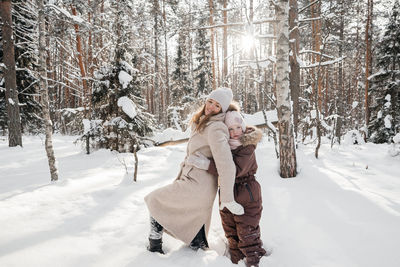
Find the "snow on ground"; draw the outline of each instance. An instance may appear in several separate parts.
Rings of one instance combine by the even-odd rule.
[[[164,241],[165,255],[149,253],[146,249],[148,229],[148,214],[142,198],[149,192],[172,181],[177,173],[179,164],[183,158],[186,144],[164,147],[153,147],[139,151],[139,172],[137,184],[125,174],[124,159],[128,166],[133,164],[131,154],[118,154],[105,150],[100,150],[88,155],[72,142],[77,138],[55,135],[54,139],[55,153],[57,157],[60,177],[59,182],[51,183],[45,154],[43,138],[27,136],[23,138],[24,147],[9,148],[5,139],[0,140],[0,267],[25,266],[39,267],[68,266],[97,267],[178,266],[244,266],[244,262],[234,265],[224,255],[225,243],[218,213],[215,205],[209,237],[210,250],[194,252],[178,241],[166,235]],[[267,249],[272,251],[271,256],[262,258],[260,266],[277,267],[308,267],[312,266],[333,267],[374,267],[378,266],[393,267],[400,266],[400,257],[397,251],[400,243],[400,157],[389,157],[387,145],[364,144],[359,146],[334,146],[332,150],[328,144],[323,144],[318,159],[314,158],[314,145],[300,145],[297,154],[299,174],[295,179],[281,179],[278,174],[279,162],[275,157],[273,142],[264,141],[257,148],[259,168],[257,176],[262,187],[264,208],[261,224],[262,238]]]

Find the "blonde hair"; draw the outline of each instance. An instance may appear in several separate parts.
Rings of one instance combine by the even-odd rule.
[[[240,113],[240,107],[238,102],[234,101],[232,101],[229,106],[227,110],[228,111],[236,111]]]
[[[204,129],[206,124],[209,120],[214,114],[205,115],[205,104],[203,104],[203,105],[193,116],[190,122],[190,125],[195,125],[195,131],[199,131],[200,132]]]
[[[195,131],[201,132],[205,127],[207,123],[214,114],[205,115],[205,104],[203,104],[203,106],[199,108],[199,109],[193,116],[190,122],[190,125],[194,124],[195,126]],[[227,110],[228,111],[236,111],[240,112],[240,108],[238,103],[234,101],[232,101],[229,106]],[[222,112],[222,108],[221,110],[218,114]]]

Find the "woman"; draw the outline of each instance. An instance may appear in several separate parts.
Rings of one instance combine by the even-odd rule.
[[[219,88],[210,94],[201,110],[192,117],[191,134],[188,142],[186,156],[181,166],[180,172],[173,183],[158,189],[146,196],[145,200],[151,216],[151,225],[148,250],[152,252],[164,253],[162,249],[162,234],[164,230],[171,235],[187,244],[193,249],[208,248],[207,236],[210,224],[213,203],[215,199],[218,183],[221,189],[220,196],[221,208],[225,207],[235,214],[243,214],[243,207],[234,201],[233,190],[235,175],[235,167],[228,142],[229,138],[229,132],[224,122],[225,114],[232,100],[232,91],[227,88]],[[213,157],[220,178],[214,176],[206,171],[187,164],[186,159],[197,151],[209,158]]]

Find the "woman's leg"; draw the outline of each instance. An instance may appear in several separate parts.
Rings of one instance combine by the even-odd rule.
[[[152,217],[150,217],[150,225],[149,242],[149,246],[146,248],[151,252],[158,252],[164,255],[164,251],[162,249],[162,241],[163,227]]]
[[[198,250],[200,248],[204,250],[208,248],[209,247],[208,244],[206,237],[205,230],[205,226],[203,225],[202,227],[195,237],[191,242],[189,246],[191,248],[194,250]]]

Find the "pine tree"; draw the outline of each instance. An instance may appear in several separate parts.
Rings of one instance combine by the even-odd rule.
[[[185,117],[185,107],[192,104],[195,100],[194,93],[194,88],[192,88],[189,77],[189,64],[187,58],[186,48],[187,44],[185,34],[184,32],[180,32],[179,37],[176,57],[174,60],[175,68],[172,74],[171,97],[172,99],[171,104],[168,108],[168,121],[169,125],[173,125],[176,129],[181,130],[185,126],[183,122],[186,118]]]
[[[175,103],[180,103],[180,102],[184,103],[192,101],[194,90],[190,86],[189,78],[189,74],[188,63],[187,58],[184,52],[185,50],[185,43],[179,43],[177,50],[177,55],[174,61],[175,65],[175,70],[173,71],[172,80],[173,84],[172,85],[172,102]]]
[[[22,131],[32,132],[36,132],[42,128],[41,113],[40,103],[36,100],[34,96],[38,90],[37,85],[37,80],[32,74],[37,68],[35,60],[34,41],[35,43],[35,27],[33,22],[36,20],[35,15],[31,13],[31,9],[26,7],[31,7],[34,5],[29,1],[16,0],[18,1],[13,1],[12,10],[13,29],[15,42],[16,81],[18,92],[18,96],[20,111]],[[0,127],[4,129],[6,128],[7,122],[6,112],[4,98],[5,100],[5,92],[0,89]],[[0,50],[0,61],[2,61],[3,55],[3,50]]]
[[[18,98],[18,93],[16,81],[16,71],[14,42],[14,28],[12,20],[12,5],[10,0],[0,2],[0,16],[2,23],[1,27],[2,29],[2,42],[3,58],[2,62],[4,62],[1,67],[4,68],[4,74],[3,76],[5,88],[5,97],[7,110],[8,136],[9,146],[13,147],[18,145],[22,146],[21,126],[20,117],[20,110]]]
[[[137,58],[133,50],[129,48],[129,34],[133,34],[129,31],[130,26],[126,18],[131,7],[127,1],[121,1],[113,8],[116,15],[116,21],[114,27],[117,33],[117,41],[115,47],[115,53],[114,62],[104,66],[95,72],[95,80],[92,98],[93,103],[92,128],[85,135],[89,135],[94,139],[93,146],[115,150],[122,152],[135,152],[139,144],[143,144],[141,137],[152,133],[154,126],[154,121],[153,116],[144,111],[142,94],[139,79],[139,71],[135,66],[137,62]],[[129,106],[130,112],[124,108]]]
[[[196,76],[195,75],[197,85],[197,89],[196,96],[208,94],[212,90],[211,85],[212,74],[211,71],[211,54],[210,41],[208,38],[206,30],[198,29],[197,33],[195,46],[197,55],[196,60],[198,64],[194,71]],[[199,25],[206,25],[206,18],[202,18],[199,23]]]
[[[392,12],[383,37],[378,46],[377,59],[377,64],[378,72],[370,77],[372,83],[370,93],[374,102],[371,107],[371,119],[369,126],[370,140],[375,143],[380,143],[391,142],[393,137],[400,131],[400,5],[398,0],[396,0],[393,7]]]
[[[35,48],[32,44],[38,40],[34,39],[36,35],[35,33],[36,29],[32,22],[36,19],[34,14],[27,7],[29,6],[33,8],[33,3],[25,0],[14,1],[14,13],[13,17],[15,28],[15,50],[17,87],[19,91],[19,99],[20,105],[21,121],[23,129],[29,132],[36,132],[43,126],[41,107],[39,102],[35,98],[36,92],[38,91],[37,84],[37,79],[33,76],[32,71],[38,68],[35,61]]]

